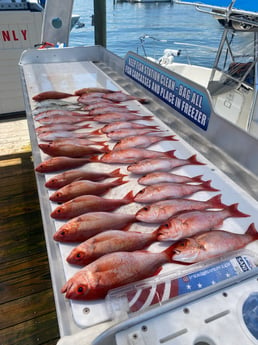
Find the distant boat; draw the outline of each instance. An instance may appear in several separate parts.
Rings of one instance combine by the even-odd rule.
[[[217,52],[213,67],[209,67],[200,66],[184,63],[180,63],[180,55],[183,54],[184,47],[193,46],[204,49],[198,45],[182,43],[180,50],[168,48],[164,50],[164,54],[158,58],[148,55],[144,46],[145,39],[149,38],[155,41],[156,38],[147,35],[140,37],[141,42],[140,46],[143,50],[143,55],[148,59],[182,76],[188,80],[192,81],[206,88],[210,94],[213,105],[214,111],[221,116],[257,137],[258,137],[258,102],[257,91],[258,77],[255,72],[258,67],[258,55],[256,47],[257,43],[258,23],[258,12],[250,12],[250,5],[247,0],[246,5],[247,10],[241,11],[238,7],[229,11],[225,8],[220,11],[220,19],[227,21]],[[204,12],[214,15],[214,7],[206,4],[203,8],[201,3],[195,3],[197,9]],[[215,0],[208,0],[203,3],[215,3]],[[253,7],[258,10],[258,2]],[[232,0],[224,0],[229,4]],[[185,3],[185,1],[180,1],[180,3]],[[216,12],[219,7],[215,7]]]

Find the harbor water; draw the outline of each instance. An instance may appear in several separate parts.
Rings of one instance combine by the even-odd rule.
[[[164,49],[181,49],[181,55],[174,60],[180,62],[202,65],[208,67],[212,66],[217,48],[222,34],[223,28],[215,18],[211,15],[197,11],[194,6],[176,4],[172,2],[162,3],[155,2],[149,3],[116,2],[112,0],[107,0],[106,5],[107,49],[122,57],[129,51],[137,52],[141,55],[144,55],[139,38],[145,35],[151,36],[158,40],[146,38],[144,46],[146,50],[147,55],[157,58],[161,56]],[[94,12],[93,1],[74,0],[74,6],[73,13],[80,15],[80,23],[84,23],[84,27],[76,27],[71,31],[69,45],[71,46],[94,45],[94,27],[92,24],[92,16]]]

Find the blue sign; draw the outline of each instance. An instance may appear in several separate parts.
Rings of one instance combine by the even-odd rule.
[[[199,88],[195,87],[180,79],[180,77],[172,75],[170,71],[166,72],[160,68],[155,66],[139,56],[132,53],[128,53],[125,59],[125,63],[124,70],[125,74],[143,86],[158,97],[167,104],[188,119],[204,130],[207,130],[211,112],[211,108],[209,100],[206,93]]]

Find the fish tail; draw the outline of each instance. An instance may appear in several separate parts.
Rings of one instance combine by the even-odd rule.
[[[151,115],[147,116],[142,116],[142,119],[145,120],[152,120],[153,118],[153,116]]]
[[[129,204],[130,203],[134,201],[134,198],[133,191],[128,192],[124,197],[123,200],[124,202]]]
[[[191,179],[195,182],[202,182],[202,183],[206,181],[203,181],[202,177],[204,176],[202,175],[198,175],[194,177]]]
[[[169,136],[164,136],[163,139],[164,140],[178,141],[179,140],[175,138],[175,135],[167,135]]]
[[[211,180],[209,180],[202,183],[203,189],[203,190],[212,191],[219,191],[219,190],[211,186]]]
[[[226,206],[221,200],[222,194],[219,194],[209,199],[208,202],[211,206],[211,207],[216,208],[222,208],[222,209],[226,207]]]
[[[177,150],[172,150],[165,152],[166,156],[167,156],[171,158],[175,158],[175,151]]]
[[[123,174],[120,172],[120,168],[118,168],[114,170],[109,174],[113,177],[123,177],[128,175],[125,174]]]
[[[205,163],[203,163],[197,160],[197,155],[195,154],[193,155],[187,160],[191,163],[189,164],[200,165],[205,165]]]
[[[146,104],[150,102],[150,100],[145,98],[139,98],[137,99],[140,103],[145,104]]]
[[[254,223],[251,223],[248,228],[246,232],[246,234],[251,236],[253,239],[254,240],[258,240],[258,233]]]
[[[90,157],[89,161],[92,162],[100,162],[101,160],[97,154],[96,156],[94,156]]]
[[[86,124],[82,126],[81,125],[80,129],[87,128],[92,128],[90,124]]]
[[[250,215],[244,213],[238,210],[238,203],[235,203],[227,207],[228,211],[232,217],[249,217]]]
[[[103,134],[101,130],[102,129],[99,129],[95,130],[89,133],[92,135],[99,135]]]
[[[114,186],[121,185],[126,183],[129,181],[124,181],[123,178],[124,177],[120,177],[112,183],[114,183]]]
[[[108,144],[102,144],[103,148],[102,148],[101,152],[107,153],[111,152],[110,148],[109,148]]]

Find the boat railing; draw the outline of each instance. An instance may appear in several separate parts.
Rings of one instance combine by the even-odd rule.
[[[136,53],[152,61],[162,65],[172,64],[174,62],[174,58],[180,56],[179,62],[186,63],[190,65],[194,64],[193,60],[195,56],[196,50],[202,51],[202,54],[207,57],[207,61],[209,59],[210,63],[207,62],[207,66],[212,67],[213,63],[213,60],[211,60],[211,52],[214,53],[214,58],[217,51],[217,48],[206,46],[200,44],[196,44],[184,42],[177,42],[179,41],[172,42],[166,39],[161,39],[151,35],[145,34],[139,37],[140,42],[137,46]],[[162,46],[165,42],[167,47]]]

